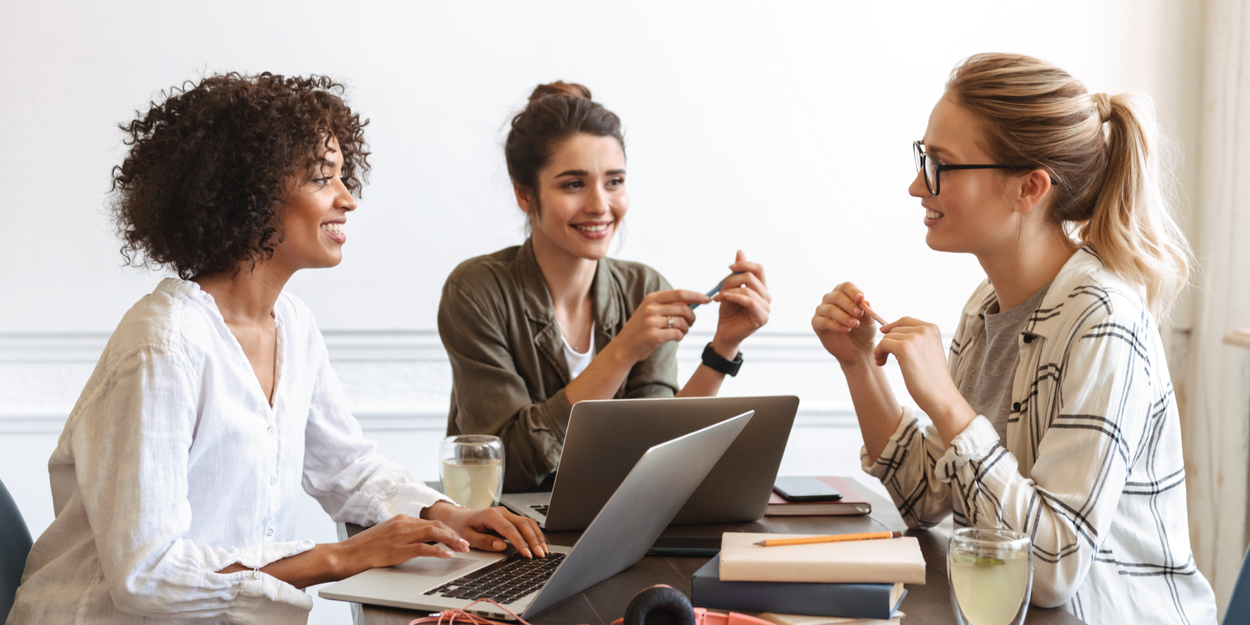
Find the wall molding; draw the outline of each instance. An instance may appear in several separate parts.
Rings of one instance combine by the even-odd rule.
[[[444,432],[451,370],[436,330],[327,330],[323,334],[329,353],[364,431],[371,432]],[[111,334],[99,332],[0,333],[0,434],[59,434],[82,387],[106,345]],[[856,427],[856,420],[848,397],[840,396],[833,361],[813,334],[761,331],[742,346],[753,373],[727,385],[726,392],[737,394],[798,394],[802,400],[795,427],[826,428]],[[698,364],[703,345],[711,339],[711,332],[692,332],[680,345],[678,357],[683,377]],[[814,367],[827,367],[830,374],[813,375]]]
[[[441,362],[447,359],[437,330],[327,330],[322,333],[332,360],[336,362]],[[103,332],[31,332],[27,333],[0,333],[0,363],[95,363],[104,349],[111,333]],[[744,347],[753,362],[829,362],[830,358],[814,335],[806,333],[763,331],[748,339]],[[696,331],[689,334],[679,347],[679,359],[693,353],[696,360],[705,343],[711,340],[713,333]]]
[[[445,432],[447,422],[447,410],[388,411],[353,411],[354,415],[365,432]],[[0,412],[0,435],[49,434],[58,434],[63,430],[68,414],[64,412]],[[794,428],[853,428],[858,427],[853,409],[799,409],[795,422]]]

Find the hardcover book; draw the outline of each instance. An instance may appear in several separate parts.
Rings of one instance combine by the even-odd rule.
[[[925,562],[917,538],[909,536],[897,538],[766,547],[755,544],[761,540],[805,537],[809,534],[772,534],[729,532],[722,534],[722,549],[718,559],[720,576],[723,581],[757,581],[835,583],[925,583]]]
[[[903,584],[758,582],[725,581],[721,579],[718,558],[713,558],[692,575],[692,604],[699,607],[723,610],[780,613],[776,616],[802,615],[867,619],[891,619],[906,593]],[[800,619],[809,617],[790,617]]]

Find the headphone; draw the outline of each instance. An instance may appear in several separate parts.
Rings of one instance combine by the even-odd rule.
[[[642,589],[631,600],[622,619],[615,622],[625,625],[774,625],[770,622],[759,618],[733,612],[728,613],[710,612],[703,608],[694,608],[689,600],[684,594],[668,585],[656,585]]]

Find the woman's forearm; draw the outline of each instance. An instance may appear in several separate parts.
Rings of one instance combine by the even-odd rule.
[[[842,368],[850,390],[854,407],[866,449],[872,459],[878,458],[897,428],[902,416],[902,409],[895,396],[882,368],[876,366],[870,354],[867,358],[850,364],[843,364]]]
[[[700,364],[685,385],[676,395],[680,397],[709,397],[716,396],[725,378],[725,374],[714,370],[704,365]],[[723,342],[718,338],[714,338],[712,342],[712,349],[723,358],[733,361],[739,354],[738,345],[730,344]]]
[[[271,563],[258,570],[300,589],[319,584],[341,580],[361,572],[366,569],[355,570],[348,563],[348,559],[343,556],[341,543],[316,544],[312,549]],[[236,562],[216,572],[222,574],[226,574],[252,570]]]
[[[571,406],[583,400],[610,399],[614,397],[636,362],[623,353],[613,343],[609,343],[594,358],[584,371],[569,383],[565,388],[565,394]]]
[[[471,545],[451,526],[457,524],[456,512],[461,509],[442,500],[422,509],[421,519],[399,514],[368,528],[341,542],[315,545],[311,550],[275,561],[261,568],[263,572],[298,588],[344,579],[373,568],[392,566],[416,557],[451,557],[453,551],[466,552]],[[250,570],[237,562],[217,572],[224,574]]]

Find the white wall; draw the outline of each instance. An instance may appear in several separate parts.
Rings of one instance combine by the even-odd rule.
[[[292,288],[312,305],[325,329],[433,329],[439,286],[456,262],[519,241],[521,222],[510,195],[500,148],[505,122],[536,83],[557,78],[582,81],[626,123],[632,208],[621,256],[652,263],[676,285],[704,288],[719,280],[738,247],[766,262],[776,298],[772,330],[804,331],[819,295],[843,279],[857,279],[886,314],[910,314],[952,326],[960,303],[980,278],[971,259],[927,252],[919,204],[904,191],[914,173],[909,143],[920,136],[950,68],[962,57],[982,50],[1021,50],[1057,62],[1098,90],[1141,89],[1161,99],[1165,119],[1188,134],[1191,124],[1189,17],[1172,2],[948,3],[780,3],[769,5],[638,3],[591,6],[580,3],[298,3],[72,2],[4,3],[0,23],[5,148],[0,153],[7,241],[0,249],[0,327],[7,331],[109,331],[126,308],[156,282],[153,276],[119,267],[118,246],[103,211],[110,170],[124,153],[118,125],[162,90],[205,73],[229,70],[328,74],[350,83],[349,101],[368,118],[376,168],[360,209],[352,218],[347,258],[338,269],[301,275]]]
[[[0,477],[14,492],[37,533],[52,517],[44,462],[108,332],[134,300],[151,290],[160,275],[122,267],[105,209],[110,170],[124,154],[118,125],[170,85],[218,71],[328,74],[349,84],[348,102],[368,118],[375,170],[351,226],[345,261],[337,269],[300,274],[289,287],[313,308],[330,340],[350,395],[366,427],[423,477],[433,477],[433,441],[440,436],[449,380],[434,330],[439,287],[460,260],[520,242],[522,221],[513,203],[500,149],[507,120],[535,84],[560,78],[585,83],[626,125],[632,207],[619,257],[649,262],[679,287],[705,290],[723,276],[736,248],[765,263],[773,295],[773,321],[744,347],[749,362],[727,393],[799,393],[805,406],[783,472],[855,472],[858,441],[843,383],[810,334],[809,317],[821,294],[843,279],[859,282],[886,316],[919,316],[952,331],[964,298],[982,277],[973,259],[927,251],[919,204],[905,192],[914,172],[910,152],[953,64],[979,51],[1020,51],[1056,62],[1099,91],[1140,90],[1157,97],[1165,126],[1188,147],[1196,138],[1200,5],[1163,0],[1024,3],[983,2],[589,3],[331,3],[299,2],[0,2],[0,124],[5,140],[0,152],[1,214],[8,236],[0,247]],[[711,327],[698,326],[682,354],[685,372]],[[307,531],[332,540],[310,512]],[[318,615],[342,614],[319,605]]]

